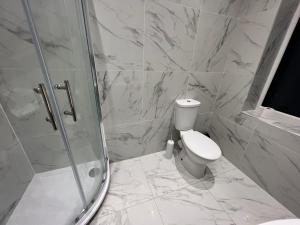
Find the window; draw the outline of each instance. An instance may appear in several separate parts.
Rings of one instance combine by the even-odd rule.
[[[274,77],[264,100],[262,105],[266,107],[270,107],[278,111],[283,112],[300,118],[300,24],[299,20],[294,31],[284,54]]]

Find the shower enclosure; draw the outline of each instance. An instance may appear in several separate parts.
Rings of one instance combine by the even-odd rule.
[[[26,164],[26,170],[30,170],[26,187],[23,192],[15,191],[20,194],[14,200],[0,203],[0,224],[17,225],[86,224],[100,206],[108,189],[109,181],[109,164],[105,141],[101,115],[96,74],[93,61],[92,46],[89,31],[87,3],[83,0],[13,0],[0,3],[4,13],[1,14],[3,34],[11,37],[4,40],[6,48],[18,49],[18,54],[1,58],[0,73],[1,78],[0,91],[1,108],[12,128],[14,135],[22,147]],[[11,195],[12,184],[6,183],[7,195]],[[21,164],[12,163],[14,168],[20,169]],[[23,176],[20,170],[18,176]],[[13,163],[17,160],[12,158]]]

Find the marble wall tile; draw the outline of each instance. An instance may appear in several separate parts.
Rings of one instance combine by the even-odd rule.
[[[226,73],[222,80],[220,81],[221,83],[217,98],[216,99],[216,112],[221,115],[225,117],[229,118],[233,120],[237,115],[239,115],[243,107],[246,97],[247,99],[248,92],[252,83],[253,77],[246,74]]]
[[[200,7],[202,11],[215,13],[219,14],[228,15],[234,17],[238,16],[240,11],[241,3],[243,1],[239,0],[200,0]]]
[[[143,140],[143,136],[145,132],[144,124],[132,124],[113,127],[105,129],[106,141],[108,149],[109,157],[112,162],[136,157],[141,156],[144,151]]]
[[[200,12],[199,9],[189,8],[163,0],[152,0],[146,2],[145,21],[145,56],[144,69],[154,71],[185,71],[189,70],[193,53],[193,47],[197,31],[197,26]]]
[[[198,72],[194,72],[189,74],[189,79],[187,84],[187,88],[185,93],[185,97],[194,99],[200,101],[201,104],[199,108],[199,113],[205,113],[210,112],[214,110],[215,102],[220,84],[220,80],[225,76],[221,73],[212,73]]]
[[[211,124],[211,121],[213,114],[214,113],[210,112],[208,113],[198,113],[197,119],[194,127],[194,130],[198,131],[202,133],[208,133],[210,124]]]
[[[109,70],[142,70],[143,47],[144,5],[144,0],[132,0],[128,1],[116,0],[94,0],[95,16],[91,18],[96,23],[97,23],[101,38],[102,43],[97,43],[93,45],[95,46],[99,44],[103,47],[94,50],[95,61],[98,69],[102,69],[105,68]]]
[[[167,141],[170,139],[175,131],[173,114],[171,110],[171,113],[169,113],[165,116],[164,117],[147,122],[144,123],[144,131],[142,139],[143,143],[143,147],[144,149],[142,155],[144,155],[160,151],[165,150]]]
[[[168,117],[164,117],[160,119],[156,119],[151,121],[143,121],[139,123],[123,125],[112,127],[105,130],[106,136],[106,140],[108,147],[109,156],[111,161],[118,161],[122,160],[136,157],[160,151],[164,150],[167,142],[168,138],[170,138],[173,127],[172,116]]]
[[[270,28],[258,23],[256,20],[252,21],[241,18],[237,23],[237,25],[233,32],[232,37],[229,53],[227,58],[226,63],[225,71],[237,74],[242,74],[254,76],[256,72],[259,63],[269,34]]]
[[[150,119],[161,118],[168,114],[172,113],[173,108],[175,100],[183,97],[185,92],[188,79],[188,74],[183,72],[155,72],[150,71],[146,72],[145,77],[143,105],[143,118]]]
[[[300,176],[299,170],[300,166],[300,154],[293,151],[273,141],[258,131],[256,131],[250,142],[245,155],[242,159],[243,171],[267,191],[298,216],[300,212],[300,184],[299,180]]]
[[[104,124],[107,126],[111,126],[123,124],[128,123],[132,123],[137,122],[141,118],[142,110],[143,79],[143,72],[135,71],[105,71],[103,72],[98,72],[97,77],[99,85],[99,89],[102,113],[104,120]]]
[[[240,126],[225,118],[220,117],[215,115],[212,120],[209,130],[209,133],[211,137],[220,147],[224,156],[228,159],[236,166],[240,169],[241,163],[241,158],[244,154],[247,148],[248,143],[253,133],[253,130],[250,130],[244,127]]]
[[[30,2],[35,22],[37,28],[48,67],[51,68],[61,69],[72,68],[83,66],[79,58],[81,49],[77,47],[81,44],[80,34],[74,35],[74,27],[78,28],[78,24],[74,23],[75,20],[69,20],[75,17],[75,8],[66,5],[65,2],[48,3],[35,0]],[[37,57],[34,46],[32,42],[32,36],[29,30],[28,24],[25,16],[21,2],[14,0],[10,1],[2,1],[1,4],[1,58],[0,67],[11,68],[25,68],[27,69],[40,66]],[[64,20],[64,24],[60,22]]]
[[[275,125],[262,121],[261,120],[257,129],[260,133],[269,139],[271,139],[276,142],[281,144],[281,145],[285,146],[291,150],[295,151],[296,153],[300,153],[300,148],[299,150],[300,142],[300,135],[290,132]]]
[[[0,221],[4,223],[12,213],[18,202],[25,190],[27,186],[33,177],[34,173],[26,154],[25,153],[23,147],[20,143],[11,127],[3,109],[0,104],[0,135],[1,139],[0,144],[0,206]]]
[[[34,66],[38,66],[38,63],[35,51],[31,41],[31,36],[25,17],[21,2],[16,0],[10,1],[2,1],[0,10],[1,20],[0,33],[1,31],[0,40],[0,50],[0,68],[30,68]]]
[[[194,53],[192,67],[192,71],[211,72],[223,72],[226,60],[226,58],[230,45],[231,35],[234,29],[235,25],[235,20],[230,17],[227,17],[208,13],[202,12],[200,14],[195,47],[194,48]]]
[[[199,4],[199,0],[168,0],[168,1],[182,5],[194,8],[199,8],[200,6]]]
[[[257,186],[254,182],[238,170],[233,170],[222,174],[215,177],[212,181],[209,191],[214,197],[222,206],[236,224],[246,224],[244,225],[258,224],[272,220],[290,218],[294,218],[294,215],[291,213],[280,204],[264,191]]]
[[[254,20],[257,22],[270,28],[272,26],[274,18],[275,17],[278,10],[282,1],[280,0],[256,0],[254,1],[242,0],[240,5],[239,16],[241,18],[245,18],[248,20]]]

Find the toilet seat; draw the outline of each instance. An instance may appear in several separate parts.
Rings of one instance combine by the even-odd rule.
[[[208,160],[215,160],[221,157],[222,152],[221,151],[218,145],[212,140],[206,136],[197,131],[191,130],[187,130],[189,131],[182,131],[180,132],[182,140],[185,146],[193,153],[198,156]]]

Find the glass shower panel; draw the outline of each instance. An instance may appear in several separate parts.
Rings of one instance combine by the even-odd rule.
[[[23,195],[9,196],[14,198],[13,205],[9,198],[9,212],[7,221],[0,221],[8,225],[61,224],[71,224],[76,216],[82,212],[83,206],[73,174],[68,156],[61,137],[58,131],[54,130],[51,124],[44,119],[48,116],[45,102],[39,88],[39,84],[45,84],[43,76],[26,18],[22,5],[20,0],[2,0],[0,3],[1,26],[0,31],[1,42],[0,77],[0,100],[4,111],[16,135],[16,142],[20,141],[25,154],[28,158],[34,172],[34,175],[30,183],[26,175],[19,158],[14,152],[10,152],[11,161],[13,165],[8,165],[10,168],[15,167],[17,171],[22,170],[22,176],[14,175],[13,180],[18,179],[24,183],[18,184],[3,180],[9,191],[4,191],[0,197],[8,195],[12,193],[19,193],[26,180],[29,184],[24,191]],[[1,205],[4,202],[1,197]],[[49,46],[52,43],[47,42]]]
[[[94,81],[91,72],[84,27],[82,15],[80,11],[81,5],[79,1],[69,0],[62,1],[60,0],[29,0],[32,10],[37,31],[41,39],[41,46],[43,50],[49,74],[54,85],[54,91],[60,107],[64,126],[66,130],[72,153],[76,164],[80,179],[87,202],[91,201],[97,192],[103,180],[105,172],[105,159],[102,148],[100,126],[100,119],[97,113],[97,106]]]

